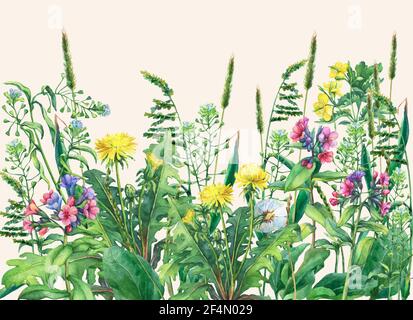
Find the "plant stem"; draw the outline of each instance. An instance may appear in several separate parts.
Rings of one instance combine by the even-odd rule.
[[[224,239],[226,247],[227,256],[229,265],[230,278],[230,282],[229,299],[232,299],[234,288],[234,277],[231,260],[231,257],[229,249],[229,244],[228,240],[226,224],[224,218],[222,208],[223,207],[219,206],[219,211],[220,217],[222,224]]]
[[[69,278],[68,269],[68,259],[66,259],[64,266],[65,284],[66,290],[70,295],[71,290],[70,288],[70,284],[68,278]],[[68,241],[66,232],[64,232],[64,246],[66,246]]]
[[[116,160],[115,164],[116,176],[118,193],[121,206],[121,210],[123,219],[123,223],[126,229],[126,227],[127,221],[125,207],[122,195],[121,183],[120,176],[119,168],[119,164]]]
[[[293,286],[294,293],[293,294],[293,300],[297,300],[297,291],[295,275],[294,265],[291,254],[290,246],[288,243],[287,248],[288,254],[290,266],[292,276]]]
[[[213,185],[215,182],[218,168],[219,150],[221,142],[222,128],[224,124],[223,121],[224,120],[225,108],[223,108],[222,111],[220,121],[220,126],[218,136],[218,141],[217,148],[218,148],[215,160],[214,172],[213,179]]]
[[[355,243],[358,225],[361,215],[361,213],[363,206],[361,203],[358,210],[358,213],[353,227],[354,227],[352,234],[352,243],[350,253],[348,260],[347,272],[345,280],[345,282],[343,290],[342,300],[346,300],[348,295],[350,271],[351,271],[352,264],[353,254],[355,247]]]

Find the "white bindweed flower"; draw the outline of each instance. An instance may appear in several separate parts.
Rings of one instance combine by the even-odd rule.
[[[260,222],[257,228],[260,231],[264,233],[271,233],[276,231],[287,225],[287,212],[286,205],[282,202],[272,199],[259,201],[255,206],[255,217],[259,218]]]

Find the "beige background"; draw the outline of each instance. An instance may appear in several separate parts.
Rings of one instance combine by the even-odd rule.
[[[145,69],[163,76],[175,90],[177,104],[185,120],[192,120],[200,104],[211,102],[219,103],[228,59],[231,54],[235,54],[236,62],[231,104],[226,115],[227,134],[231,135],[238,130],[242,130],[241,162],[257,160],[258,141],[253,133],[255,129],[255,88],[258,84],[262,90],[265,115],[269,113],[272,100],[281,75],[286,66],[307,56],[309,41],[313,31],[318,33],[318,48],[316,62],[315,84],[320,84],[328,79],[328,66],[339,60],[357,62],[363,59],[368,63],[383,62],[387,74],[390,39],[393,32],[397,31],[399,42],[397,76],[394,88],[394,101],[398,102],[406,97],[411,98],[413,44],[411,39],[413,2],[404,0],[382,1],[373,0],[309,1],[263,1],[228,1],[220,0],[198,1],[168,0],[136,1],[77,1],[23,0],[11,1],[1,0],[0,29],[2,48],[0,55],[0,81],[17,80],[37,90],[43,84],[57,84],[62,67],[62,55],[60,45],[60,27],[64,26],[69,35],[78,86],[92,96],[109,104],[113,110],[110,117],[86,122],[94,139],[108,132],[124,131],[138,137],[139,145],[136,163],[130,166],[130,174],[125,174],[124,180],[132,182],[137,168],[143,163],[142,150],[146,144],[141,135],[148,124],[142,114],[151,106],[151,99],[160,93],[140,77],[139,71]],[[17,247],[3,237],[0,241],[0,275],[8,269],[4,261],[17,256]],[[4,144],[11,140],[4,135],[4,127],[0,136],[0,166],[4,167]],[[2,183],[0,201],[2,209],[11,193],[7,186]],[[309,100],[312,106],[318,91],[313,89]],[[388,90],[388,82],[384,81],[383,89]]]

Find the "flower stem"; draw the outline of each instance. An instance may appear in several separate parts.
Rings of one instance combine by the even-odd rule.
[[[123,222],[126,228],[126,226],[127,221],[125,207],[122,195],[121,183],[120,179],[119,164],[118,162],[115,162],[116,177],[117,183],[118,192],[120,201],[122,214],[123,220]]]
[[[224,218],[222,208],[223,207],[219,206],[219,212],[223,230],[224,239],[226,247],[227,257],[229,265],[230,279],[230,284],[229,299],[232,299],[234,288],[234,276],[232,266],[230,253],[229,248],[229,244],[228,240],[226,224]]]
[[[69,279],[68,281],[69,276],[68,271],[69,267],[68,263],[68,259],[66,259],[64,266],[65,283],[66,291],[70,294],[71,291],[70,286]],[[66,232],[64,232],[64,246],[66,246],[68,241]]]

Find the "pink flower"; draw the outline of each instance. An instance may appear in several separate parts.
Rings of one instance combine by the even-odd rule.
[[[100,211],[99,207],[97,207],[97,205],[96,200],[89,200],[86,204],[83,209],[83,214],[84,214],[86,218],[94,220]]]
[[[336,198],[340,197],[339,196],[339,193],[337,191],[333,191],[335,192],[332,192],[332,196]]]
[[[295,142],[299,141],[303,136],[304,132],[306,129],[308,125],[309,119],[306,117],[301,118],[303,119],[298,120],[294,127],[293,126],[293,130],[290,135],[290,138]]]
[[[385,201],[381,202],[379,206],[380,206],[380,211],[382,216],[385,216],[389,211],[391,207],[391,206],[390,202],[383,202]]]
[[[347,197],[351,196],[353,192],[354,188],[354,183],[352,182],[348,179],[346,179],[341,185],[341,192],[342,196]]]
[[[39,235],[43,237],[48,231],[48,229],[49,228],[45,227],[41,229],[40,230],[38,233]]]
[[[339,200],[336,198],[330,198],[329,201],[332,206],[336,206],[339,205]]]
[[[329,127],[323,127],[321,131],[318,136],[318,139],[321,144],[324,151],[327,151],[334,147],[336,147],[337,143],[338,133],[334,131],[331,131]]]
[[[36,214],[40,211],[39,209],[33,200],[32,199],[26,208],[24,214],[26,216],[28,216]]]
[[[321,163],[329,163],[333,161],[333,152],[330,151],[326,151],[318,154],[318,159],[319,159]]]
[[[70,225],[72,223],[76,222],[77,220],[78,209],[74,206],[74,200],[71,196],[68,200],[66,205],[64,205],[58,215],[61,220],[62,223],[66,226]]]
[[[389,175],[385,172],[383,173],[381,173],[379,179],[379,184],[383,186],[389,186],[390,179]]]
[[[67,225],[65,228],[65,232],[68,233],[70,233],[72,230],[73,229],[71,225]]]
[[[388,189],[383,189],[382,191],[382,195],[385,196],[387,196],[390,192],[390,190]]]
[[[23,220],[23,229],[29,232],[30,233],[34,230],[34,226],[33,228],[32,223],[30,220]]]
[[[48,191],[49,192],[43,194],[42,199],[40,199],[40,202],[45,205],[47,204],[49,199],[51,199],[51,198],[53,194],[53,190],[52,190]]]
[[[302,167],[306,167],[307,169],[311,169],[313,167],[313,163],[311,158],[306,158],[301,161],[301,165]]]
[[[374,171],[373,174],[373,179],[376,180],[379,174],[377,171]]]
[[[73,207],[75,204],[75,200],[73,196],[69,197],[66,203],[67,205]]]

